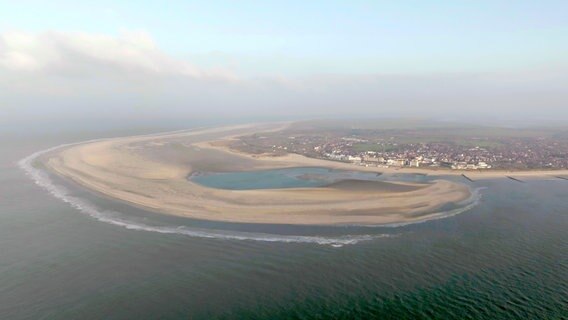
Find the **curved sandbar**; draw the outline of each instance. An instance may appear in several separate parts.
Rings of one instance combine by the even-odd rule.
[[[343,165],[298,156],[288,157],[257,158],[228,151],[208,142],[246,134],[278,129],[274,124],[227,127],[149,136],[119,138],[73,146],[47,156],[45,160],[48,168],[86,187],[104,195],[163,213],[206,220],[257,223],[292,224],[377,224],[406,222],[425,219],[437,209],[449,203],[461,202],[471,196],[468,186],[444,180],[437,180],[429,184],[356,181],[341,181],[324,187],[252,190],[227,190],[208,188],[188,181],[186,177],[194,171],[231,171],[297,167],[316,161],[319,166],[339,168]]]

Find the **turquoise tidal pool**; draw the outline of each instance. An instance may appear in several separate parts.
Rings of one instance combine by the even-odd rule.
[[[391,174],[387,175],[374,172],[365,172],[357,171],[337,170],[321,167],[296,167],[292,168],[286,168],[265,170],[230,172],[205,172],[195,173],[190,176],[188,180],[207,187],[232,190],[275,189],[288,188],[321,187],[338,181],[350,179],[372,181],[393,181],[426,182],[428,178],[424,175],[406,174]]]

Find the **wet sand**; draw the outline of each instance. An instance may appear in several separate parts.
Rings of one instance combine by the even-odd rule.
[[[467,186],[445,180],[437,180],[431,183],[374,182],[345,180],[324,187],[256,190],[226,190],[209,188],[187,181],[187,176],[196,171],[231,171],[281,168],[311,165],[323,167],[383,172],[383,168],[367,168],[292,155],[280,157],[269,157],[245,155],[229,150],[221,144],[211,142],[251,133],[280,129],[286,125],[258,124],[217,128],[157,135],[111,139],[72,146],[47,155],[43,160],[48,168],[59,174],[103,195],[162,213],[198,219],[250,223],[339,225],[344,224],[380,224],[409,222],[426,219],[447,204],[460,202],[469,198],[472,194]]]

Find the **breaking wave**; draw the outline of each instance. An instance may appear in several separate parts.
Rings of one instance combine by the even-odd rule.
[[[179,234],[193,237],[232,240],[245,240],[269,242],[298,243],[312,243],[339,247],[380,238],[397,236],[397,234],[347,235],[335,237],[280,235],[274,234],[206,229],[184,226],[154,226],[124,218],[120,212],[101,209],[88,201],[71,195],[65,187],[55,184],[45,172],[33,166],[33,162],[41,155],[63,148],[84,143],[102,141],[107,139],[96,139],[82,142],[65,144],[36,152],[20,160],[17,165],[39,186],[57,198],[83,213],[99,221],[122,227],[131,230],[136,230],[169,234]],[[472,191],[471,197],[457,204],[460,207],[450,210],[430,214],[422,220],[399,223],[370,225],[356,225],[362,227],[400,227],[454,216],[470,210],[480,202],[482,188],[478,188]]]
[[[480,187],[471,191],[471,194],[469,198],[462,201],[455,203],[458,207],[450,210],[437,212],[429,214],[422,219],[413,221],[406,222],[385,224],[373,225],[362,225],[360,226],[375,227],[401,227],[413,224],[423,223],[435,220],[443,219],[455,216],[468,211],[474,207],[478,205],[482,197],[481,190],[487,189],[485,187]]]
[[[39,186],[44,189],[57,198],[83,213],[99,221],[122,227],[131,230],[136,230],[154,232],[165,234],[176,234],[185,235],[193,237],[232,240],[245,240],[269,242],[298,243],[311,243],[336,247],[358,243],[362,241],[367,241],[379,238],[393,237],[397,234],[353,235],[348,235],[336,237],[280,235],[273,234],[217,230],[196,228],[184,226],[153,226],[122,217],[119,212],[107,210],[103,210],[86,200],[71,195],[65,187],[55,184],[45,172],[33,166],[33,161],[43,154],[62,148],[74,145],[77,143],[62,145],[36,152],[18,162],[19,167]],[[89,142],[99,141],[103,139],[89,140]]]

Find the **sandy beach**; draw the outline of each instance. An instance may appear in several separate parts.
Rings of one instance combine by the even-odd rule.
[[[410,172],[434,175],[461,174],[462,172],[419,170],[400,170],[381,168],[360,167],[349,164],[308,158],[293,154],[277,157],[248,155],[230,150],[221,142],[236,136],[283,128],[285,124],[258,124],[206,129],[145,136],[118,138],[72,146],[48,155],[43,160],[49,169],[83,186],[106,196],[161,213],[198,219],[250,223],[337,225],[348,224],[377,224],[400,223],[426,219],[447,204],[457,203],[469,198],[472,194],[467,186],[442,179],[427,183],[341,181],[324,187],[310,188],[243,190],[228,190],[208,188],[187,180],[187,176],[193,172],[253,170],[290,167],[313,166],[352,170],[383,172]],[[506,172],[466,173],[474,179],[504,176]],[[517,172],[514,176],[540,176],[548,174],[540,172]]]

